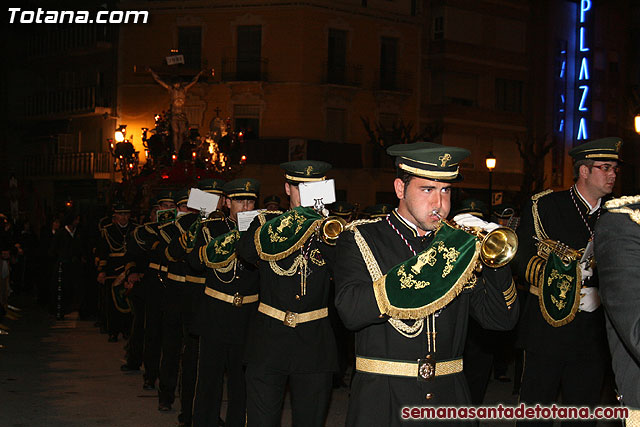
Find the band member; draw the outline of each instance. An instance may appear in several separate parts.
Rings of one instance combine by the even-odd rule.
[[[206,270],[206,286],[201,296],[194,322],[200,337],[198,372],[193,423],[194,427],[218,425],[223,393],[224,376],[227,375],[227,398],[228,402],[224,426],[245,426],[246,412],[246,389],[243,365],[244,349],[250,321],[257,309],[259,280],[257,268],[238,259],[235,248],[241,233],[236,226],[239,213],[254,210],[260,184],[256,179],[239,178],[224,185],[225,204],[229,212],[228,222],[231,226],[208,242],[195,246],[188,258],[192,263]]]
[[[464,374],[462,358],[469,314],[485,328],[500,330],[513,328],[517,320],[518,308],[510,268],[496,258],[493,265],[488,258],[481,274],[477,274],[481,249],[480,240],[460,226],[479,227],[491,232],[498,227],[466,213],[454,218],[458,225],[442,223],[450,212],[451,184],[460,181],[459,163],[470,154],[467,150],[425,142],[391,146],[386,152],[396,157],[397,177],[393,184],[399,203],[397,208],[383,218],[353,222],[341,235],[337,245],[335,272],[337,309],[346,327],[356,332],[356,370],[352,385],[346,426],[368,426],[375,425],[396,426],[402,424],[402,407],[421,406],[462,405],[471,403]]]
[[[102,290],[106,308],[107,330],[109,335],[108,342],[117,342],[119,333],[128,336],[131,326],[131,309],[130,302],[127,297],[127,290],[125,284],[126,245],[130,234],[136,226],[130,220],[131,209],[122,202],[117,202],[113,208],[113,218],[112,223],[105,226],[102,230],[101,237],[97,251],[97,255],[99,259],[97,281],[103,286]]]
[[[557,401],[558,393],[562,390],[562,404],[576,406],[596,406],[600,399],[608,353],[604,328],[604,316],[597,290],[598,277],[592,262],[592,245],[593,231],[600,215],[603,199],[612,192],[618,170],[619,151],[623,141],[618,138],[606,138],[588,142],[573,148],[569,153],[573,159],[575,184],[567,190],[559,192],[545,191],[534,196],[522,213],[521,222],[517,230],[520,246],[514,262],[514,268],[521,280],[528,282],[531,295],[525,304],[518,338],[525,351],[524,369],[521,387],[520,401],[527,404],[550,404]],[[579,425],[595,425],[595,420],[584,422]]]
[[[290,210],[281,215],[267,212],[254,219],[248,231],[241,236],[237,251],[239,256],[247,262],[258,266],[260,277],[260,300],[255,320],[250,330],[245,353],[247,394],[247,426],[279,426],[287,382],[291,390],[293,425],[322,426],[326,416],[332,385],[332,375],[337,368],[335,339],[328,316],[330,285],[330,267],[333,262],[333,247],[323,241],[316,232],[324,217],[312,208],[301,208],[299,183],[324,180],[330,165],[322,162],[304,160],[285,163],[281,165],[285,172],[285,191],[290,199]]]

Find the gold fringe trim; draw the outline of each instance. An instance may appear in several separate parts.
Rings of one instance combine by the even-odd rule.
[[[258,227],[254,236],[254,240],[257,250],[257,252],[260,258],[265,261],[278,261],[287,257],[304,245],[307,240],[316,230],[316,229],[323,220],[324,219],[317,219],[312,223],[298,241],[285,251],[275,254],[267,254],[263,252],[260,240],[260,232],[264,224]]]
[[[606,202],[604,206],[607,209],[617,208],[625,206],[632,204],[636,204],[640,203],[640,194],[635,196],[623,196],[619,198],[612,199]]]
[[[560,320],[556,320],[551,317],[547,311],[543,303],[543,287],[545,283],[539,284],[539,306],[544,319],[546,320],[548,324],[554,327],[560,327],[565,325],[573,321],[578,310],[579,305],[580,301],[580,285],[582,282],[580,264],[576,262],[576,278],[577,276],[576,285],[576,297],[574,298],[574,302],[570,312],[566,317]]]
[[[171,240],[170,236],[162,229],[160,229],[160,235],[163,239],[165,242],[165,243],[169,244]]]
[[[463,273],[452,287],[440,298],[424,306],[410,309],[394,307],[388,299],[385,286],[386,274],[374,282],[374,291],[378,305],[382,313],[398,319],[421,319],[443,308],[459,295],[465,284],[469,281],[475,270],[475,266],[479,256],[481,243],[476,239],[474,255]]]
[[[540,218],[538,210],[538,200],[542,197],[553,192],[553,190],[549,189],[536,194],[530,199],[533,201],[532,208],[532,214],[533,218],[536,237],[540,240],[548,239],[549,238],[545,231]]]
[[[209,261],[206,251],[206,246],[202,246],[199,250],[200,259],[208,268],[215,269],[219,269],[228,266],[231,262],[237,258],[237,255],[235,251],[233,253],[230,257],[223,261],[215,263]]]

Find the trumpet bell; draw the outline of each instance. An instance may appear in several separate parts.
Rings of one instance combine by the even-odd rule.
[[[488,266],[494,268],[502,267],[511,261],[517,252],[518,244],[518,239],[516,234],[512,229],[505,227],[499,227],[486,235],[482,241],[480,256],[483,263]]]
[[[346,222],[344,219],[337,217],[329,217],[323,221],[319,230],[320,237],[324,243],[331,245],[335,245],[339,236],[344,230],[346,226]]]

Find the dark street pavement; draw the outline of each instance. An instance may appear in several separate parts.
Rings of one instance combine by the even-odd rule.
[[[123,362],[123,341],[108,344],[106,335],[101,335],[91,321],[77,321],[77,313],[73,313],[62,321],[57,321],[33,303],[30,296],[13,299],[12,304],[22,308],[20,319],[3,321],[11,329],[9,335],[0,336],[0,401],[0,426],[9,427],[67,426],[71,427],[100,426],[173,426],[177,424],[178,401],[171,412],[164,413],[158,412],[156,393],[152,391],[142,391],[142,372],[123,373],[118,369]],[[334,389],[327,426],[344,426],[348,398],[348,388]],[[503,383],[491,380],[486,398],[489,405],[501,402],[508,405],[517,405],[517,397],[511,394],[512,382]],[[282,422],[283,427],[291,426],[291,415],[287,396]],[[482,423],[482,425],[512,425],[507,422]],[[614,426],[618,423],[602,423],[598,426]],[[508,374],[513,378],[513,364]]]

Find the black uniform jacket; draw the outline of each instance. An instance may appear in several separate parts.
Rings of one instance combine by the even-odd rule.
[[[595,254],[600,276],[600,293],[607,319],[606,326],[618,394],[622,395],[622,401],[625,405],[640,410],[640,203],[627,205],[626,207],[635,211],[638,217],[635,222],[627,213],[605,213],[598,222],[595,233]]]
[[[126,256],[127,244],[130,233],[136,228],[136,224],[129,222],[124,228],[114,223],[109,224],[104,227],[101,232],[101,237],[98,245],[96,254],[99,259],[98,268],[98,272],[105,272],[107,277],[115,277],[124,272],[125,267],[127,260]]]
[[[375,297],[372,279],[351,231],[341,233],[337,246],[335,274],[336,288],[336,306],[345,326],[356,332],[356,356],[414,362],[427,355],[427,327],[416,338],[408,338],[398,332],[388,321],[388,316],[381,316]],[[444,404],[461,405],[471,401],[463,372],[451,375],[435,377],[426,382],[412,378],[358,373],[353,379],[347,425],[370,426],[391,426],[401,424],[400,411],[403,406],[436,406]],[[508,307],[504,293],[514,285],[509,268],[490,269],[485,267],[482,277],[474,288],[463,290],[461,294],[439,312],[435,321],[437,334],[435,355],[435,362],[462,358],[466,338],[469,313],[486,329],[507,330],[515,326],[518,316],[518,302]],[[384,218],[372,223],[357,226],[369,246],[383,274],[396,265],[410,258],[415,254]],[[388,218],[417,253],[428,247],[433,235],[421,237],[394,212]]]
[[[166,273],[166,267],[162,268],[163,260],[159,253],[155,250],[160,243],[159,224],[155,222],[149,222],[135,228],[129,236],[125,258],[126,260],[127,274],[136,273],[143,274],[141,281],[135,285],[132,292],[144,297],[150,301],[155,299],[160,291],[159,287],[161,282],[157,275]]]
[[[604,329],[604,320],[603,311],[601,307],[592,312],[578,311],[573,321],[563,326],[553,327],[546,322],[540,310],[538,298],[531,294],[526,300],[520,326],[518,339],[525,350],[543,354],[554,355],[564,360],[582,359],[599,360],[605,358],[608,354]],[[544,229],[550,239],[557,240],[577,250],[585,248],[591,236],[589,230],[585,224],[585,219],[593,231],[600,209],[589,216],[589,207],[576,191],[573,195],[576,203],[574,204],[570,190],[546,194],[538,200],[538,211]],[[534,224],[532,213],[532,203],[530,202],[523,211],[521,222],[517,230],[519,244],[518,251],[513,263],[513,267],[521,282],[531,283],[525,274],[529,263],[537,253]],[[597,268],[590,280],[590,286],[597,286]]]
[[[251,327],[247,344],[245,360],[249,363],[285,373],[296,372],[329,372],[337,370],[337,358],[334,334],[328,317],[299,324],[294,329],[281,322],[258,311]],[[256,217],[250,227],[240,238],[237,248],[238,255],[248,263],[258,266],[260,278],[260,301],[282,311],[304,313],[327,307],[329,302],[331,268],[334,261],[334,248],[320,241],[313,233],[300,250],[277,262],[278,266],[285,270],[291,267],[295,258],[303,250],[310,255],[306,280],[306,295],[301,295],[301,276],[299,272],[291,276],[282,276],[275,273],[269,262],[260,259],[254,241],[255,233],[260,224]],[[266,220],[273,218],[276,214],[268,214]]]
[[[199,334],[216,340],[216,342],[227,344],[244,344],[246,340],[249,326],[258,306],[257,302],[242,305],[238,307],[210,296],[204,290],[197,297],[195,319],[193,327]],[[259,277],[257,267],[237,258],[232,262],[236,265],[226,272],[222,272],[206,265],[202,250],[205,250],[208,243],[207,239],[196,239],[196,244],[193,250],[187,257],[189,265],[196,271],[204,274],[206,287],[231,296],[237,295],[246,296],[259,294]],[[228,217],[224,220],[206,224],[211,226],[209,235],[214,238],[227,233],[236,227],[235,222]]]

